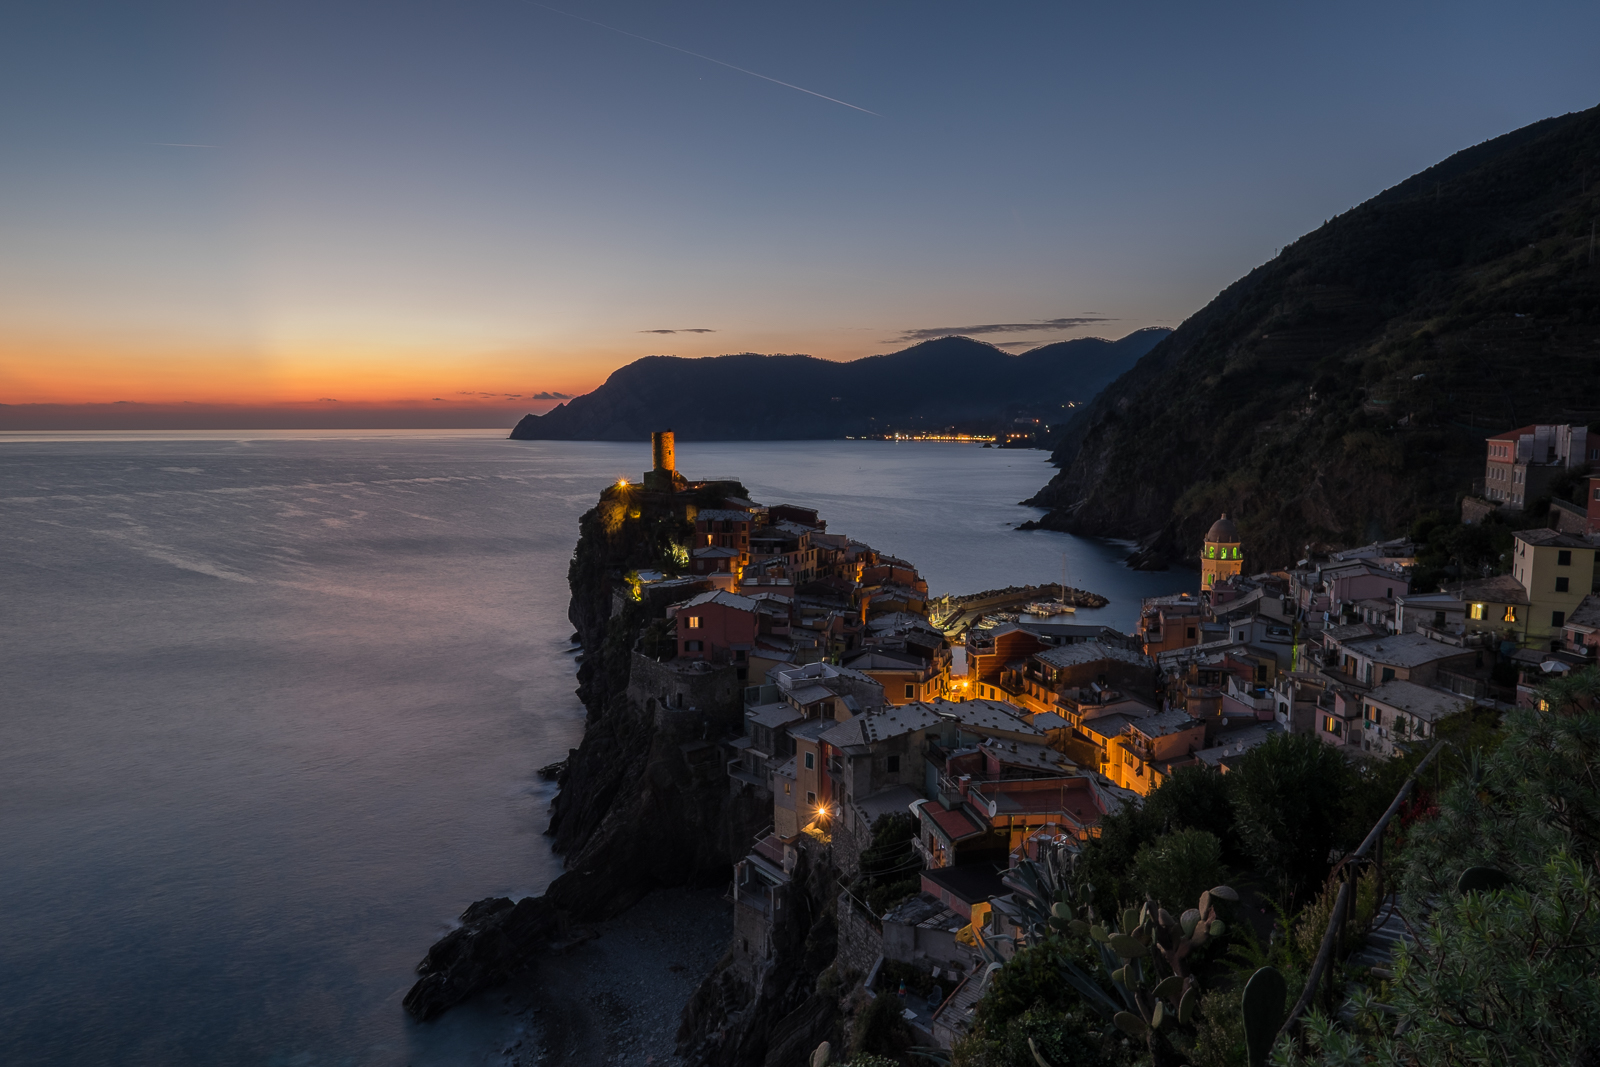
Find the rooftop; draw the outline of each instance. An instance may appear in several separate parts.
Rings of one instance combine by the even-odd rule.
[[[920,811],[931,821],[953,842],[976,835],[982,831],[963,811],[947,809],[936,800],[932,800],[921,806]]]
[[[1130,720],[1132,729],[1150,739],[1180,732],[1200,725],[1199,721],[1190,717],[1186,711],[1178,709]]]
[[[1514,539],[1539,547],[1582,548],[1593,549],[1594,545],[1584,540],[1553,529],[1528,529],[1517,531],[1513,534]]]
[[[1194,756],[1203,763],[1214,768],[1219,768],[1232,758],[1240,756],[1263,743],[1275,734],[1283,732],[1283,728],[1276,722],[1264,722],[1218,736],[1211,747],[1197,751]]]
[[[921,705],[906,705],[925,707],[940,717],[980,733],[987,730],[1043,736],[1043,731],[1019,717],[1021,709],[996,700],[979,699],[957,702],[941,699]]]
[[[1392,709],[1405,712],[1425,721],[1432,722],[1463,710],[1464,700],[1460,695],[1426,687],[1402,680],[1395,680],[1383,684],[1366,695],[1367,702],[1381,704]]]
[[[749,511],[729,509],[701,509],[696,514],[695,521],[732,521],[749,522],[754,519]]]
[[[1499,603],[1513,605],[1528,605],[1529,601],[1525,588],[1511,575],[1500,575],[1492,577],[1470,580],[1448,588],[1450,595],[1462,601]]]
[[[789,723],[803,720],[805,714],[786,702],[779,702],[770,704],[751,706],[746,709],[745,716],[748,722],[778,730]]]
[[[1376,663],[1398,667],[1413,667],[1443,659],[1462,655],[1471,651],[1458,646],[1443,644],[1420,634],[1405,634],[1381,636],[1345,643],[1348,650],[1369,658]]]
[[[932,883],[968,905],[987,902],[990,897],[1004,895],[1011,891],[1004,885],[1000,874],[991,865],[978,863],[951,867],[927,869],[922,872],[923,881]],[[930,801],[930,807],[937,806]]]
[[[923,704],[914,703],[900,706],[890,706],[879,711],[856,716],[845,722],[836,724],[819,737],[822,741],[839,748],[855,747],[904,735],[938,726],[941,720]]]
[[[1600,627],[1600,595],[1590,594],[1585,597],[1579,605],[1568,617],[1566,621],[1566,626],[1579,628],[1588,627]]]

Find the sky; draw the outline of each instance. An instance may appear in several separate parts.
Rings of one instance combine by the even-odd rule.
[[[103,3],[71,1],[10,6],[0,51],[0,429],[126,425],[499,425],[597,387],[612,370],[642,356],[797,351],[846,360],[960,332],[1019,351],[1040,343],[1178,323],[1294,238],[1452,152],[1542,118],[1600,104],[1600,5],[1592,3],[1119,3],[753,2],[307,0]]]

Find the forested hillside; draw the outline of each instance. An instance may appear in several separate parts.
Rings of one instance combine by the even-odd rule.
[[[1195,556],[1205,528],[1224,510],[1237,519],[1254,564],[1279,567],[1300,558],[1307,543],[1349,544],[1403,532],[1421,512],[1452,510],[1481,469],[1485,435],[1539,421],[1588,423],[1600,416],[1600,251],[1594,237],[1600,202],[1600,108],[1542,121],[1461,152],[1326,223],[1223,291],[1074,418],[1053,457],[1062,471],[1032,502],[1052,509],[1042,525],[1086,534],[1140,538],[1151,562]]]

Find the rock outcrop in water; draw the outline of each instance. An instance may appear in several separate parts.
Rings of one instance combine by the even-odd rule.
[[[461,915],[462,925],[437,942],[418,966],[419,979],[403,1001],[408,1014],[429,1020],[470,996],[507,980],[546,947],[585,924],[614,916],[656,888],[669,885],[720,884],[771,813],[730,797],[714,739],[736,728],[742,709],[742,682],[719,678],[697,679],[697,709],[669,708],[649,695],[642,676],[658,667],[633,650],[645,626],[686,593],[682,585],[666,596],[633,599],[620,576],[634,570],[659,566],[691,534],[680,505],[670,496],[613,485],[580,521],[580,536],[569,571],[570,617],[584,650],[577,691],[587,710],[584,738],[565,763],[549,831],[568,868],[541,896],[517,901],[495,897],[476,902]],[[707,505],[746,493],[738,483],[710,483],[699,488]]]

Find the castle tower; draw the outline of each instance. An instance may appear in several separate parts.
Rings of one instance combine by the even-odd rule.
[[[643,479],[644,487],[648,490],[664,492],[675,492],[685,487],[686,481],[675,471],[675,436],[672,430],[652,432],[652,449],[653,469],[645,473]]]
[[[672,430],[652,432],[653,471],[670,475],[675,471],[675,436]]]
[[[1224,512],[1217,522],[1213,524],[1205,536],[1201,560],[1201,590],[1206,591],[1213,589],[1217,581],[1241,574],[1243,562],[1240,547],[1240,536],[1236,526]]]

